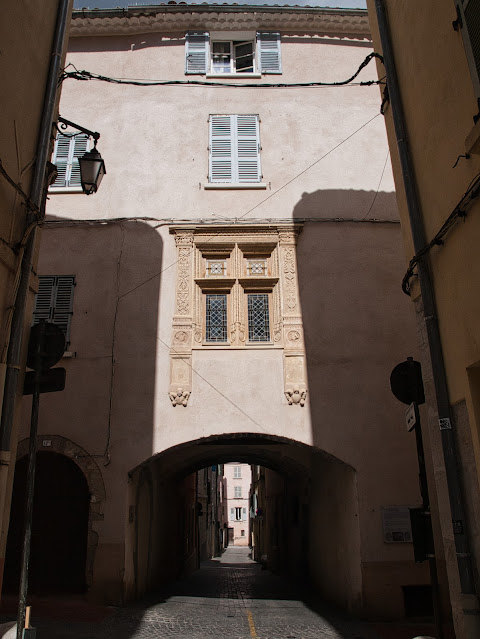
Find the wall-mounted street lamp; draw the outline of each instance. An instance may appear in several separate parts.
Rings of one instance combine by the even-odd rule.
[[[82,156],[78,158],[80,170],[81,185],[84,193],[88,195],[97,192],[99,186],[106,172],[104,160],[102,158],[96,147],[100,134],[89,130],[59,116],[58,120],[65,127],[70,126],[86,134],[94,139],[94,148],[87,152]]]

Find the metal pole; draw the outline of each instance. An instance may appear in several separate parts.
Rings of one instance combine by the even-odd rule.
[[[446,376],[433,287],[428,262],[421,259],[418,264],[418,271],[423,307],[424,318],[427,332],[441,436],[452,519],[458,569],[462,594],[476,595],[473,565],[468,545],[467,527],[455,443]],[[386,10],[383,0],[375,0],[376,13],[382,47],[392,115],[395,130],[413,241],[415,252],[418,253],[426,244],[422,213],[417,187],[413,163],[409,148],[407,131]],[[464,610],[464,618],[476,616],[477,610]],[[480,636],[479,628],[476,628],[471,636]],[[478,597],[474,607],[478,608]]]
[[[24,534],[22,551],[18,609],[17,624],[17,639],[22,639],[25,622],[26,602],[28,587],[28,578],[32,528],[34,496],[37,445],[36,444],[38,426],[40,391],[40,378],[42,370],[42,358],[45,340],[45,321],[41,320],[35,356],[35,365],[34,388],[32,403],[29,448],[29,459],[27,475],[27,490],[24,523]]]
[[[423,510],[430,513],[430,504],[427,479],[423,441],[420,416],[417,403],[414,401],[415,416],[416,420],[414,430],[415,430],[417,453],[419,469],[419,481],[422,499]],[[443,617],[441,607],[441,602],[437,568],[436,565],[436,555],[434,549],[434,556],[429,558],[429,566],[432,589],[432,598],[437,639],[443,639],[444,635],[443,628]]]

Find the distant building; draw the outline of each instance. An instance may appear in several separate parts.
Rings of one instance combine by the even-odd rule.
[[[250,513],[249,502],[250,490],[252,479],[252,474],[250,465],[237,462],[231,462],[224,465],[224,478],[226,489],[226,497],[228,518],[229,544],[245,546],[250,545]]]

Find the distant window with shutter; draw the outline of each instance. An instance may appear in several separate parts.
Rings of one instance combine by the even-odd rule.
[[[259,125],[258,115],[210,115],[209,146],[209,183],[221,183],[240,184],[261,182],[260,154]]]
[[[459,15],[461,16],[461,28],[465,49],[475,91],[478,98],[480,98],[480,0],[461,0],[457,5]]]
[[[69,188],[76,191],[81,191],[80,166],[79,168],[78,158],[84,155],[88,149],[89,139],[86,134],[68,135],[62,133],[58,133],[54,148],[54,152],[52,158],[52,163],[56,165],[58,173],[57,178],[51,187],[52,190]]]
[[[242,487],[240,486],[235,486],[234,489],[234,497],[237,498],[241,498],[242,496]]]
[[[43,276],[39,276],[39,285],[38,292],[36,296],[35,305],[33,316],[33,324],[37,324],[42,319],[55,324],[59,326],[65,334],[67,342],[70,342],[70,327],[73,310],[73,292],[75,284],[75,277],[71,275],[54,276],[47,275]]]
[[[203,75],[208,73],[215,74],[251,74],[255,73],[272,74],[282,74],[281,61],[280,33],[276,32],[263,32],[252,33],[251,39],[242,37],[242,39],[235,38],[236,34],[232,32],[231,37],[211,39],[208,32],[187,32],[185,39],[185,73]]]

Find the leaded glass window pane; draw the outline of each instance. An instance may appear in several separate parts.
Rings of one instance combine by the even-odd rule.
[[[250,275],[265,275],[266,271],[266,264],[265,260],[249,260],[248,265],[248,270]]]
[[[206,296],[206,342],[227,342],[227,296],[224,294],[211,294]]]
[[[248,322],[249,342],[257,342],[270,341],[269,318],[268,294],[248,294]]]
[[[226,262],[223,260],[208,260],[207,265],[207,276],[211,277],[216,276],[221,276],[225,275],[226,269]]]

